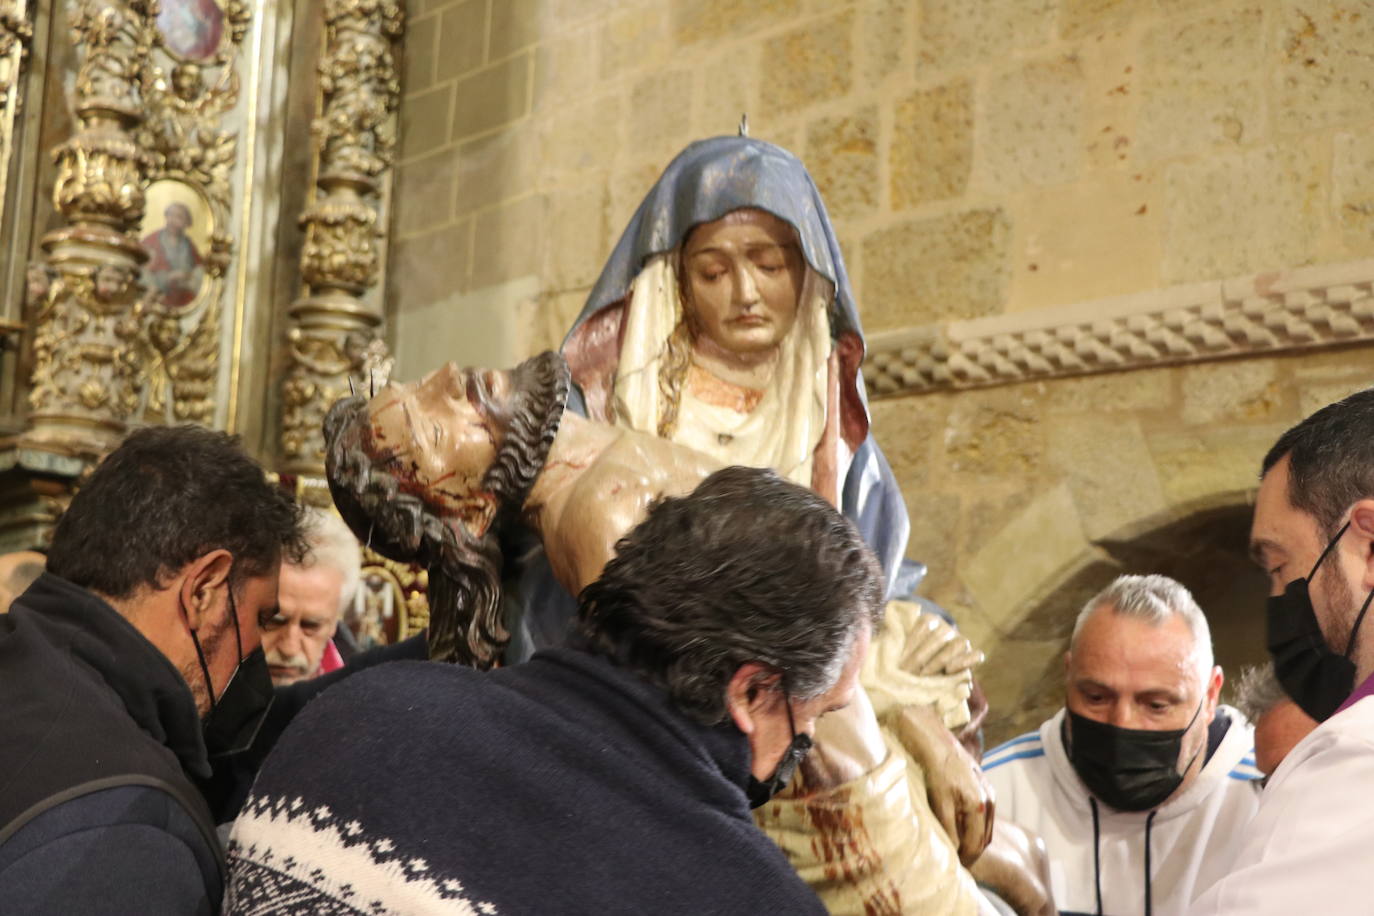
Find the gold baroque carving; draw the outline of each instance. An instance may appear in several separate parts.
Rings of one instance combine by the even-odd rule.
[[[985,386],[1036,379],[1206,360],[1221,357],[1374,341],[1374,259],[1255,275],[1218,283],[1203,283],[1057,308],[872,334],[864,373],[874,395],[883,396]]]
[[[326,53],[320,64],[321,113],[312,126],[320,143],[321,187],[331,179],[373,182],[392,165],[396,140],[395,113],[399,100],[400,85],[393,47],[403,34],[404,16],[402,4],[396,0],[327,0],[324,12],[327,32]]]
[[[142,315],[136,271],[147,257],[128,234],[144,211],[144,177],[149,161],[132,136],[143,116],[140,77],[152,46],[155,3],[145,0],[75,0],[69,6],[70,34],[78,60],[70,103],[78,123],[75,135],[52,151],[58,166],[53,201],[68,225],[44,237],[47,282],[37,286],[30,414],[24,445],[71,454],[92,455],[111,445],[132,413],[139,397],[140,355],[135,343]]]
[[[323,418],[329,406],[353,386],[385,383],[392,363],[378,331],[383,316],[361,298],[376,284],[380,268],[379,193],[384,175],[394,162],[399,84],[394,48],[403,31],[404,9],[398,0],[329,0],[324,4],[325,44],[318,72],[320,96],[313,128],[318,155],[315,195],[300,217],[305,234],[301,264],[304,293],[290,309],[289,366],[283,389],[281,448],[288,469],[304,474],[323,474]]]
[[[27,61],[33,30],[27,15],[28,0],[0,0],[0,207],[6,199],[6,188],[13,148],[14,134],[21,106],[20,91],[20,77]]]
[[[73,44],[83,56],[75,80],[78,114],[102,111],[135,122],[140,116],[139,76],[147,59],[155,31],[152,22],[157,0],[76,0],[70,4],[70,32]]]
[[[206,247],[197,251],[204,275],[193,297],[176,296],[159,289],[150,267],[145,273],[145,332],[139,339],[143,380],[140,416],[165,422],[210,422],[214,412],[226,274],[233,255],[234,241],[228,231],[232,214],[232,175],[238,157],[238,131],[223,128],[223,119],[237,106],[240,92],[238,64],[251,13],[241,0],[230,0],[220,6],[225,35],[213,52],[199,59],[185,59],[161,30],[156,31],[155,54],[140,75],[146,114],[137,138],[151,161],[147,170],[150,187],[166,181],[190,189],[194,201],[204,201]],[[144,232],[160,214],[150,213]]]
[[[303,220],[307,227],[307,239],[302,258],[302,273],[304,282],[313,287],[332,286],[360,294],[376,282],[380,254],[376,242],[376,211],[359,200],[327,200],[307,207]]]
[[[395,619],[394,641],[399,641],[424,632],[430,621],[427,595],[428,573],[424,568],[391,560],[364,547],[358,600],[349,613],[357,619],[349,621],[363,646],[389,642],[388,622]]]
[[[55,149],[58,169],[54,190],[54,204],[70,220],[103,223],[116,227],[122,227],[141,218],[144,211],[143,175],[149,159],[122,129],[101,127],[81,133]]]

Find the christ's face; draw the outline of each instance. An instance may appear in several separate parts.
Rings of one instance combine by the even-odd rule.
[[[496,508],[496,498],[483,490],[482,481],[504,440],[508,424],[507,406],[511,390],[511,376],[505,371],[457,367],[453,362],[415,383],[387,385],[367,406],[373,456],[378,464],[386,464],[390,472],[425,495],[443,515],[461,517],[475,535],[485,531]]]

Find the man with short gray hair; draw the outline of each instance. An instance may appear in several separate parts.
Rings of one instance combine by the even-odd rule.
[[[1243,670],[1236,693],[1236,706],[1254,727],[1255,765],[1268,779],[1291,750],[1319,724],[1304,712],[1287,694],[1277,679],[1272,663]]]
[[[1208,620],[1185,586],[1161,574],[1121,576],[1087,602],[1076,620],[1066,660],[1066,707],[1032,733],[1014,739],[986,754],[982,765],[996,792],[999,815],[1043,837],[1051,862],[1052,893],[1062,913],[1177,913],[1227,869],[1243,829],[1257,806],[1251,730],[1239,713],[1218,703],[1224,675],[1214,664]]]

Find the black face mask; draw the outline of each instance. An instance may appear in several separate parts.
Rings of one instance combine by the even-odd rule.
[[[789,699],[784,696],[790,729],[792,733],[791,741],[774,771],[767,780],[761,781],[750,775],[747,790],[748,799],[751,808],[757,808],[765,804],[791,781],[799,764],[813,746],[813,740],[809,735],[796,733]]]
[[[240,661],[221,695],[216,698],[205,657],[195,630],[190,631],[204,677],[211,708],[202,725],[208,756],[214,758],[246,751],[252,744],[272,702],[273,688],[264,652],[260,646],[244,658],[232,585],[228,585],[230,615],[236,637],[237,655]]]
[[[1306,578],[1299,578],[1287,584],[1282,595],[1270,597],[1267,601],[1267,646],[1272,657],[1277,678],[1289,696],[1308,715],[1320,723],[1330,717],[1354,691],[1356,668],[1350,658],[1360,626],[1374,596],[1374,591],[1367,597],[1356,618],[1343,654],[1337,654],[1327,644],[1311,601],[1309,585],[1319,567],[1350,526],[1348,521],[1327,545]]]
[[[1196,753],[1180,773],[1177,767],[1184,735],[1196,720],[1202,705],[1201,701],[1189,724],[1181,729],[1163,731],[1127,729],[1096,721],[1068,711],[1071,724],[1070,760],[1075,770],[1093,795],[1114,809],[1133,812],[1153,809],[1165,801],[1180,785],[1186,772],[1197,758]]]

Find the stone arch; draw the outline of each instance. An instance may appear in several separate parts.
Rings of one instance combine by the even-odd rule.
[[[1248,558],[1248,533],[1253,500],[1253,489],[1221,491],[1132,521],[1095,540],[1063,552],[1053,570],[1017,604],[981,675],[992,703],[987,728],[989,745],[1034,728],[1063,704],[1062,660],[1077,612],[1090,597],[1120,574],[1162,573],[1180,581],[1191,590],[1209,618],[1216,659],[1233,683],[1242,666],[1265,661],[1263,609],[1268,584]]]

